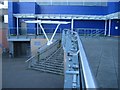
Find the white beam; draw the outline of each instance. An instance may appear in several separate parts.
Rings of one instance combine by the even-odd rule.
[[[50,45],[52,43],[52,41],[60,25],[60,24],[69,24],[70,22],[66,22],[67,21],[33,20],[33,21],[25,21],[25,23],[38,23],[40,26],[43,32],[43,33],[45,36],[47,40],[47,45]],[[49,39],[46,33],[45,33],[45,31],[41,24],[57,24],[57,26],[50,40]],[[38,34],[38,30],[37,30],[37,34]],[[38,28],[37,29],[38,29]]]
[[[61,21],[56,21],[44,20],[35,20],[31,21],[24,21],[27,23],[36,23],[49,24],[69,24],[71,22]]]
[[[105,20],[105,30],[104,35],[108,34],[107,33],[107,20]]]
[[[111,32],[111,20],[109,20],[109,29],[108,36],[110,36]]]
[[[50,43],[51,44],[54,37],[60,25],[61,24],[58,24],[51,38],[49,43],[48,44]]]
[[[42,21],[40,20],[34,20],[30,21],[25,21],[25,23],[40,23]]]

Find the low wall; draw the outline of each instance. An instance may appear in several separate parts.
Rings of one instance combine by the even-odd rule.
[[[36,55],[36,54],[38,50],[38,48],[39,48],[46,44],[47,42],[47,40],[45,39],[31,39],[31,44],[30,42],[31,46],[31,55]]]

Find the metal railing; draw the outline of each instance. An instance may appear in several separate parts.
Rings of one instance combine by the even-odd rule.
[[[12,38],[12,37],[16,38],[14,37],[19,38],[36,38],[40,36],[44,36],[44,35],[41,29],[40,28],[36,29],[38,28],[30,28],[26,29],[28,28],[23,28],[19,27],[18,31],[20,32],[18,34],[16,33],[17,29],[16,27],[11,27],[13,28],[9,28],[8,38]],[[96,36],[104,36],[105,29],[104,31],[104,29],[90,28],[75,28],[72,30],[78,32],[80,36],[86,36],[84,37],[89,36],[93,37]],[[45,32],[48,34],[52,34],[53,33],[55,29],[53,28],[45,28]],[[58,34],[62,33],[63,29],[61,28],[59,28],[56,33]]]
[[[80,60],[80,62],[82,70],[83,75],[84,77],[85,83],[85,87],[88,88],[96,88],[96,83],[95,83],[93,75],[91,71],[90,66],[88,62],[88,60],[84,50],[83,47],[82,43],[77,33],[76,32],[78,42],[78,46],[80,53],[79,54],[81,62]],[[74,33],[75,33],[75,32],[74,31]]]
[[[55,47],[56,45],[59,46],[59,40],[54,41],[53,44],[49,45],[48,47],[47,45],[43,45],[43,46],[41,46],[40,48],[39,47],[37,53],[35,55],[32,55],[31,57],[24,62],[28,62],[28,68],[30,68],[35,65],[37,62],[39,62],[40,60],[42,60],[42,59],[46,59],[46,60],[42,61],[45,62],[47,60],[47,58],[51,57],[51,53],[54,54],[57,51],[52,49],[52,47]],[[51,51],[51,53],[48,54],[47,56],[45,53],[49,51],[51,49],[53,50]],[[44,57],[41,56],[44,54]],[[58,47],[56,47],[57,49]],[[57,44],[58,44],[58,45]],[[46,46],[47,46],[47,47]],[[52,53],[53,52],[53,53]]]
[[[99,36],[104,36],[104,34],[105,30],[103,29],[89,28],[75,28],[73,31],[77,32],[80,36],[92,36],[90,37]]]
[[[11,27],[10,29],[9,27],[8,38],[27,38],[25,39],[32,38],[37,38],[41,36],[42,37],[43,36],[45,38],[43,33],[41,29],[40,28],[36,29],[38,28],[23,28],[19,27],[18,30],[18,35],[17,32],[17,28],[15,27]],[[44,29],[47,34],[52,35],[55,29],[56,28],[46,28]],[[62,33],[62,29],[60,28],[59,28],[56,33],[56,34],[60,33],[58,34]]]
[[[76,42],[73,44],[77,44],[76,49],[77,47],[77,51],[78,51],[76,55],[78,55],[79,70],[79,75],[78,73],[80,80],[81,81],[75,81],[76,83],[80,83],[80,86],[77,88],[86,89],[93,88],[97,88],[97,86],[93,75],[89,64],[88,61],[88,60],[85,53],[82,43],[79,37],[79,34],[77,32],[70,30],[63,30],[62,39],[62,44],[65,51],[65,53],[69,54],[68,53],[67,51],[66,51],[68,47],[72,47],[69,45],[71,44],[67,45],[69,43],[67,42],[68,38],[74,39],[72,40]],[[68,59],[68,63],[70,63],[69,61],[72,59]],[[70,57],[74,57],[76,56],[72,56]],[[75,60],[76,59],[72,60],[75,61]],[[66,72],[68,71],[64,71]],[[68,73],[64,73],[66,74]],[[67,61],[67,58],[66,59]],[[74,75],[73,76],[74,78]],[[73,81],[74,83],[74,80]]]

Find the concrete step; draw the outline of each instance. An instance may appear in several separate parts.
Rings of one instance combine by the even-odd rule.
[[[40,60],[35,64],[34,65],[34,66],[30,68],[32,69],[46,72],[51,73],[62,75],[63,75],[64,71],[64,63],[63,65],[64,58],[64,54],[62,48],[58,50],[52,57]]]
[[[63,66],[57,67],[54,65],[35,65],[35,67],[40,68],[46,68],[44,69],[49,68],[59,70],[64,70],[64,67]]]
[[[62,60],[55,60],[57,59],[53,60],[53,59],[45,62],[50,63],[62,63],[64,61]]]
[[[40,65],[38,66],[42,65],[46,65],[58,67],[62,67],[60,66],[64,67],[63,63],[57,64],[52,63],[48,63],[42,64],[38,63],[37,65]]]
[[[59,73],[63,74],[64,70],[64,69],[59,70],[61,69],[59,69],[47,67],[41,66],[33,66],[32,69],[36,69],[40,71],[48,72],[49,74],[49,72],[57,74],[61,74]]]
[[[50,70],[46,70],[41,68],[37,68],[35,67],[31,69],[36,70],[46,72],[56,74],[60,75],[64,75],[64,73],[62,72],[57,72]]]
[[[60,63],[56,62],[46,62],[44,63],[38,63],[38,65],[46,64],[47,65],[54,65],[59,66],[63,65],[63,62]]]
[[[59,62],[57,63],[61,62],[60,63],[64,61],[64,59],[62,58],[51,58],[48,60],[41,61],[41,59],[38,63],[51,62]]]

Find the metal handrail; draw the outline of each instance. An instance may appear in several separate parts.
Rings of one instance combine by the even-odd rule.
[[[28,59],[24,62],[29,62],[31,60],[35,57],[39,55],[40,54],[35,55],[37,54],[33,55]],[[40,47],[38,49],[43,47],[45,44]]]
[[[83,71],[85,83],[86,84],[86,88],[96,88],[96,83],[95,82],[90,68],[87,57],[83,48],[83,46],[78,34],[79,33],[75,33],[77,34],[78,45],[80,52],[79,54],[81,58],[80,61],[81,59],[82,70],[83,68],[82,72]]]
[[[43,60],[42,64],[46,62],[47,61],[57,53],[61,48],[61,47],[58,49],[51,55],[44,61]]]
[[[72,30],[77,32],[82,36],[97,36],[104,35],[104,29],[92,28],[75,28]],[[19,35],[15,34],[13,34],[9,32],[8,37],[9,38],[11,38],[11,35],[13,38],[13,36],[18,38],[22,38],[20,37],[23,36],[26,38],[33,38],[33,37],[30,36],[36,36],[34,38],[37,38],[37,36],[42,36],[43,34],[43,32],[39,30],[41,30],[39,27],[38,30],[41,32],[37,33],[35,32],[31,34],[29,33],[25,33],[27,34],[23,35],[19,33]],[[55,28],[46,28],[44,29],[48,32],[45,33],[49,34],[53,33],[54,29]],[[59,32],[56,33],[61,33],[62,32],[62,28],[59,28]],[[28,28],[29,29],[33,30],[37,30],[38,29],[36,28]],[[28,30],[27,29],[27,28],[24,28],[19,27],[19,30],[24,29]],[[15,27],[11,27],[8,29],[18,29]],[[66,29],[67,29],[67,28],[66,27]],[[69,29],[69,28],[68,27],[68,29]]]
[[[38,55],[34,55],[32,56],[28,59],[24,62],[29,62],[30,61],[36,56]]]
[[[34,55],[33,55],[28,59],[24,62],[29,62],[30,61],[35,57],[47,51],[47,50],[43,52],[38,54],[38,53]],[[44,44],[44,45],[38,48],[39,49],[45,46],[47,44]],[[55,41],[58,42],[58,41],[59,40]],[[55,45],[56,45],[56,44],[55,43]],[[49,58],[49,57],[48,56],[48,58]]]
[[[69,30],[69,32],[70,32],[76,35],[77,36],[77,42],[78,42],[78,50],[79,50],[79,53],[78,54],[80,56],[80,59],[79,60],[80,62],[79,62],[80,63],[80,67],[79,68],[81,67],[82,70],[80,70],[80,74],[83,76],[83,79],[85,84],[85,88],[97,88],[97,86],[93,76],[94,77],[90,68],[90,66],[88,62],[88,60],[81,41],[77,32],[71,30]],[[68,30],[67,30],[68,31]]]

